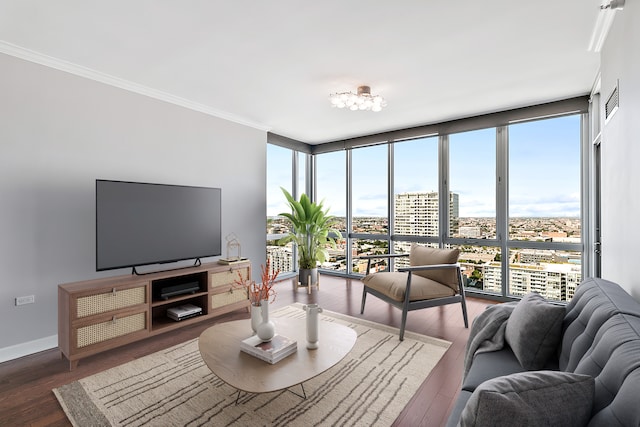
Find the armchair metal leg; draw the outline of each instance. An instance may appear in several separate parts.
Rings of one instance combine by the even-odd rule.
[[[402,341],[404,340],[404,335],[406,324],[407,315],[409,310],[411,287],[412,272],[408,272],[406,285],[405,289],[404,298],[402,309],[402,313],[399,339]]]
[[[361,306],[361,310],[360,314],[363,314],[365,305],[367,292],[366,291],[366,287],[363,286],[363,290]]]
[[[466,298],[464,288],[464,283],[461,271],[462,270],[458,269],[459,286],[459,290],[461,297],[461,303],[464,322],[465,328],[468,328],[468,319],[466,303]]]
[[[401,324],[400,329],[400,333],[399,337],[400,341],[403,341],[404,337],[405,327],[406,326],[407,312],[408,311],[404,310],[402,312]]]
[[[463,294],[461,302],[462,309],[464,322],[465,328],[468,328],[468,319],[466,303],[465,299],[464,294]]]

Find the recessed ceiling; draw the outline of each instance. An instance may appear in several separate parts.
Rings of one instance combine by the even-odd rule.
[[[153,94],[213,114],[313,144],[439,122],[589,94],[599,70],[599,54],[587,50],[599,10],[599,0],[534,1],[520,2],[501,0],[440,2],[430,1],[371,2],[362,0],[307,2],[289,0],[259,1],[229,1],[215,0],[181,1],[156,0],[134,1],[13,0],[0,2],[0,52],[21,56],[104,81],[112,81],[130,89]],[[372,93],[382,95],[389,104],[381,113],[332,108],[327,96],[333,92],[355,90],[360,85],[370,85]]]

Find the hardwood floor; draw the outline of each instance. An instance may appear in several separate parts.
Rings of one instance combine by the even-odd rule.
[[[57,387],[190,339],[199,336],[201,332],[213,324],[248,317],[244,310],[207,321],[81,360],[78,367],[69,373],[67,361],[62,360],[58,349],[53,349],[0,364],[0,426],[71,426],[51,390]],[[460,304],[414,311],[408,315],[407,330],[447,340],[453,343],[443,357],[396,420],[393,426],[440,426],[445,423],[460,388],[464,350],[470,329],[464,329]],[[305,290],[296,288],[292,279],[276,283],[277,296],[274,309],[294,302],[307,303],[317,303],[325,309],[398,327],[400,323],[400,311],[372,296],[368,297],[364,315],[359,315],[362,286],[361,281],[322,275],[319,293],[315,288],[310,296]],[[475,298],[467,298],[469,323],[492,302]]]

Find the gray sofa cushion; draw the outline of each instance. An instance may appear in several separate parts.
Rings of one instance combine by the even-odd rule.
[[[498,351],[477,354],[474,358],[469,372],[465,378],[461,389],[472,392],[483,382],[497,377],[525,371],[522,367],[510,348],[506,347]]]
[[[505,340],[509,344],[522,367],[528,370],[538,370],[543,368],[550,357],[556,352],[561,339],[562,323],[566,312],[564,306],[549,303],[540,295],[536,293],[529,293],[522,298],[513,311],[507,322],[505,334]]]
[[[446,427],[455,427],[458,425],[461,414],[467,402],[472,395],[472,392],[462,390],[459,394],[447,422]]]
[[[595,378],[595,392],[593,410],[594,415],[590,426],[640,426],[640,409],[638,404],[640,396],[640,318],[628,315],[617,314],[605,322],[597,333],[593,343],[575,369],[575,373],[586,374]]]
[[[482,426],[520,426],[561,426],[566,427],[586,425],[591,417],[592,402],[594,393],[594,380],[591,376],[555,371],[532,371],[494,378],[482,384],[473,392],[461,414],[460,423],[461,427]]]
[[[591,346],[597,333],[605,322],[616,314],[629,314],[640,318],[640,304],[632,298],[618,284],[599,278],[588,278],[579,285],[573,298],[567,305],[562,334],[561,351],[559,355],[559,366],[561,370],[573,372],[580,361]]]

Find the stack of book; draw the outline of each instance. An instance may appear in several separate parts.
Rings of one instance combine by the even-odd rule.
[[[297,351],[297,343],[296,341],[281,335],[277,334],[268,342],[263,342],[255,335],[246,339],[241,342],[241,350],[246,353],[272,364],[276,363],[281,360]]]

